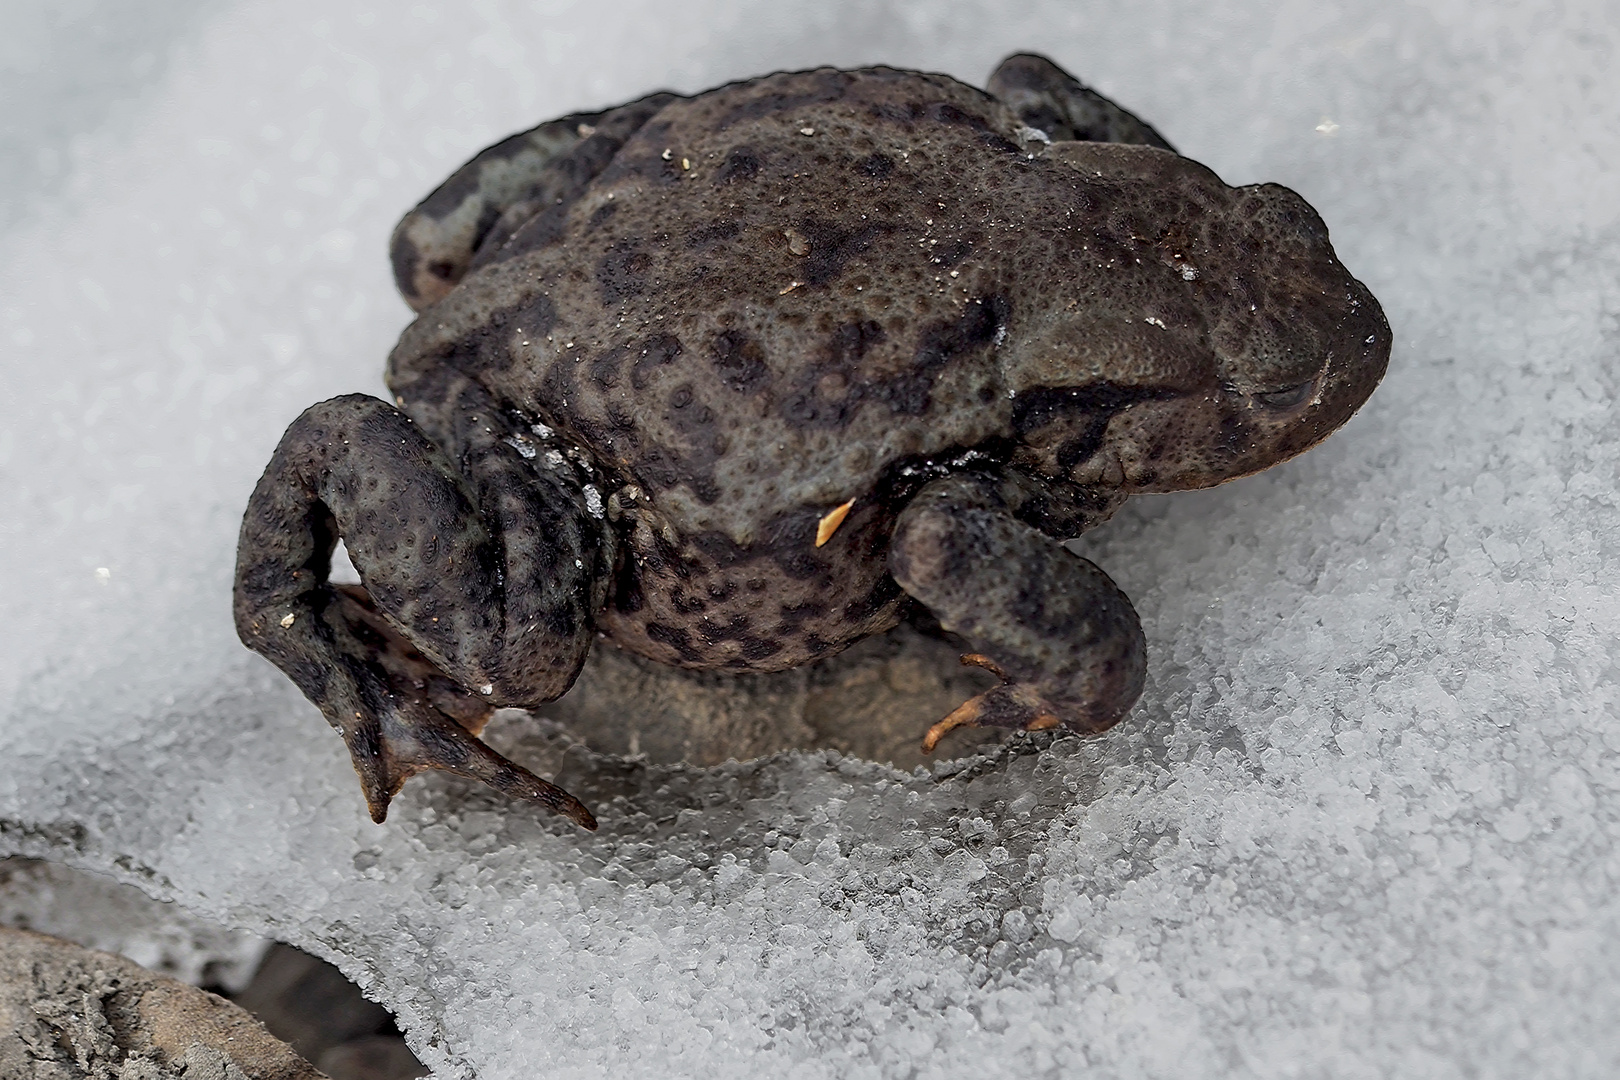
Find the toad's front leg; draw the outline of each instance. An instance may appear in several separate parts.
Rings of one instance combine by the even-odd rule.
[[[929,730],[922,749],[928,753],[947,732],[958,726],[993,726],[1038,730],[1062,725],[1083,732],[1101,732],[1122,718],[1141,694],[1145,677],[1145,641],[1136,612],[1120,589],[1095,565],[1063,548],[1058,541],[1021,522],[994,494],[995,485],[954,477],[935,481],[920,491],[898,519],[889,554],[890,571],[906,592],[924,604],[946,629],[962,636],[974,650],[962,660],[988,668],[1004,682],[967,702]]]
[[[459,463],[427,438],[402,412],[377,399],[353,394],[312,406],[289,427],[251,498],[240,537],[234,607],[239,636],[285,671],[346,739],[373,819],[382,822],[390,800],[408,777],[425,769],[441,769],[483,781],[509,795],[534,801],[593,829],[593,816],[576,798],[500,756],[474,736],[494,707],[532,705],[553,699],[570,687],[584,661],[612,554],[610,532],[584,509],[583,478],[566,459],[548,468],[524,459],[494,411],[472,409],[456,432]],[[328,579],[330,556],[341,535],[365,588],[334,587]]]
[[[1015,54],[1005,59],[991,76],[986,89],[1015,112],[1026,125],[1044,132],[1052,141],[1093,141],[1147,145],[1174,152],[1174,148],[1150,125],[1081,82],[1044,56],[1033,54]]]
[[[461,167],[398,223],[389,246],[397,288],[413,310],[421,311],[446,295],[479,260],[487,260],[526,222],[545,211],[562,214],[625,142],[676,95],[657,93],[605,112],[573,114],[511,136],[485,149]]]

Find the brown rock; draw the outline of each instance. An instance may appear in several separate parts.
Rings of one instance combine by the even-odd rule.
[[[324,1075],[271,1035],[245,1011],[219,997],[149,971],[124,958],[27,931],[0,929],[0,1076],[7,1080],[325,1080]]]

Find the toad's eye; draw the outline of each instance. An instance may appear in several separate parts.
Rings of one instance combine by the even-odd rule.
[[[1296,386],[1274,391],[1258,392],[1252,395],[1258,402],[1269,408],[1278,409],[1288,409],[1299,405],[1310,397],[1315,387],[1314,379]]]

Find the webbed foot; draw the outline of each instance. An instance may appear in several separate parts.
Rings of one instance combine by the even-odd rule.
[[[953,730],[963,727],[997,726],[1032,731],[1046,730],[1060,725],[1061,721],[1055,711],[1058,707],[1045,702],[1031,686],[1011,682],[1000,666],[983,654],[971,653],[960,656],[964,665],[984,668],[1004,681],[1001,685],[971,698],[928,729],[922,741],[921,749],[926,755],[932,753],[943,738]]]
[[[313,405],[290,427],[248,504],[238,554],[234,617],[241,640],[283,669],[347,742],[373,820],[383,821],[390,800],[413,774],[435,768],[473,779],[595,829],[592,814],[573,796],[502,757],[476,738],[496,706],[533,706],[554,699],[572,685],[591,643],[591,615],[607,585],[598,568],[612,564],[611,536],[585,509],[579,495],[585,479],[568,469],[537,471],[527,466],[492,410],[468,408],[464,432],[450,431],[454,459],[394,406],[359,394]],[[365,587],[332,584],[328,578],[331,552],[341,535]]]
[[[345,655],[365,657],[360,693],[368,708],[357,709],[337,727],[348,747],[372,820],[383,823],[391,800],[411,776],[433,768],[480,781],[513,798],[528,801],[565,816],[591,831],[598,827],[593,815],[577,798],[496,752],[477,738],[495,710],[449,680],[381,618],[362,587],[336,586],[337,601],[322,616]]]
[[[451,719],[420,700],[402,696],[387,703],[369,718],[357,713],[354,723],[340,729],[349,750],[373,821],[384,822],[391,799],[412,775],[435,768],[482,782],[511,797],[531,802],[567,817],[590,831],[598,828],[594,816],[577,798],[500,755]]]

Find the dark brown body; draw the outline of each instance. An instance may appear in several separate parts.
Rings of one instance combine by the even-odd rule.
[[[946,465],[968,448],[1061,490],[1103,518],[1127,491],[1208,485],[1291,455],[1342,422],[1344,409],[1324,409],[1280,446],[1247,420],[1249,401],[1224,401],[1213,335],[1255,319],[1246,305],[1343,304],[1346,293],[1361,293],[1366,331],[1378,330],[1377,306],[1342,269],[1292,261],[1287,235],[1267,261],[1233,239],[1292,212],[1280,229],[1325,232],[1308,207],[1282,188],[1229,190],[1204,168],[1164,151],[1141,149],[1103,175],[1035,138],[1007,105],[947,78],[887,70],[827,70],[770,77],[663,104],[575,199],[538,213],[406,334],[391,358],[389,380],[407,413],[432,426],[440,403],[416,390],[447,364],[478,380],[497,398],[585,449],[611,492],[633,485],[640,497],[616,500],[628,519],[629,556],[599,627],[622,646],[668,664],[769,670],[798,666],[893,624],[903,595],[885,569],[894,518],[916,487],[901,471]],[[1142,447],[1129,482],[1097,467],[1111,417],[1141,402],[1184,410],[1194,431]],[[853,498],[850,516],[826,546],[813,546],[818,519]],[[1294,348],[1314,368],[1326,341]],[[1284,370],[1283,388],[1304,380]]]
[[[402,293],[420,313],[389,359],[395,406],[357,395],[315,405],[289,429],[247,509],[239,556],[236,621],[243,640],[277,662],[345,734],[377,820],[404,778],[420,768],[451,768],[590,822],[584,808],[471,739],[491,706],[541,704],[569,688],[596,633],[652,659],[693,668],[775,671],[826,656],[895,622],[906,602],[921,605],[1004,680],[934,728],[970,723],[1101,731],[1124,715],[1143,688],[1146,644],[1131,604],[1103,572],[1057,545],[1106,518],[1131,493],[1204,487],[1278,463],[1317,442],[1349,418],[1382,376],[1391,339],[1375,300],[1335,259],[1321,220],[1296,194],[1272,184],[1230,189],[1206,168],[1175,154],[1156,132],[1040,57],[1014,56],[978,91],[946,77],[882,68],[778,74],[684,98],[666,94],[545,124],[482,152],[401,221],[391,253]],[[328,554],[341,534],[365,588],[337,590],[326,581]]]

